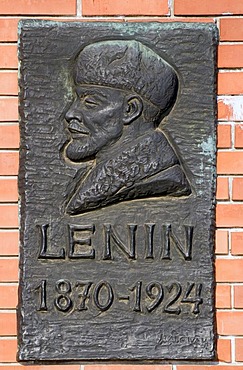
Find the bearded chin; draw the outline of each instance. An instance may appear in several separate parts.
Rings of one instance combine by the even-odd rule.
[[[74,162],[78,162],[84,160],[88,160],[92,157],[98,152],[99,148],[99,147],[92,138],[84,139],[86,138],[82,139],[82,143],[79,142],[81,141],[77,139],[73,139],[68,145],[66,149],[66,154],[69,159]]]

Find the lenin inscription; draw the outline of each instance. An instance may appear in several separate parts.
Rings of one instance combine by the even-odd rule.
[[[20,122],[21,140],[19,181],[21,225],[20,239],[21,253],[18,317],[19,337],[18,360],[31,362],[84,361],[118,361],[207,360],[215,358],[214,268],[213,264],[215,183],[215,61],[217,41],[217,28],[212,24],[106,23],[65,23],[25,20],[19,25]]]

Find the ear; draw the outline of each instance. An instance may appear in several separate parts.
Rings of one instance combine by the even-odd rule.
[[[125,104],[125,110],[123,120],[125,124],[129,124],[135,119],[140,116],[143,110],[143,103],[140,97],[138,96],[129,96]]]

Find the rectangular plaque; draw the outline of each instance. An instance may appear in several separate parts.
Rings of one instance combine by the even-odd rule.
[[[204,360],[215,358],[213,247],[214,241],[215,151],[215,60],[217,40],[217,28],[212,24],[106,23],[64,23],[26,20],[20,23],[19,59],[20,63],[20,119],[21,139],[19,185],[21,200],[21,273],[18,315],[19,325],[19,361],[41,361]]]

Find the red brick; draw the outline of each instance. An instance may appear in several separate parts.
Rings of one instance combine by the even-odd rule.
[[[32,15],[30,14],[37,15],[76,15],[76,0],[40,0],[19,0],[13,3],[9,2],[9,0],[0,0],[0,14],[5,15]]]
[[[1,122],[8,121],[17,121],[18,119],[18,98],[16,97],[11,97],[3,98],[4,97],[0,98],[0,120]]]
[[[0,336],[11,336],[16,335],[17,331],[16,317],[16,313],[14,312],[10,312],[6,313],[0,312]],[[7,326],[6,324],[7,322]]]
[[[189,17],[191,18],[185,17],[176,17],[176,18],[148,16],[140,16],[139,19],[135,16],[126,16],[121,18],[117,18],[113,17],[112,22],[115,22],[120,23],[125,21],[126,22],[158,22],[162,23],[181,22],[196,23],[194,22],[201,23],[215,23],[215,19],[212,17],[213,18],[207,17]],[[41,19],[58,21],[65,22],[97,22],[97,20],[99,19],[90,17],[90,18],[86,17],[82,19],[78,19],[73,17],[67,17],[63,18],[59,17],[58,18],[54,17],[44,17]],[[110,22],[111,20],[110,18],[102,18],[102,22]]]
[[[218,125],[217,132],[218,130],[218,138],[217,147],[220,148],[230,148],[231,146],[231,125]]]
[[[40,366],[28,366],[28,369],[25,370],[80,370],[80,365],[47,365],[44,365]],[[18,369],[16,370],[21,370],[19,369]]]
[[[243,125],[239,124],[240,125],[235,125],[235,148],[243,148]]]
[[[216,262],[216,281],[219,282],[243,282],[243,259],[217,259]]]
[[[30,369],[28,365],[28,370],[53,370],[51,369],[60,370],[80,370],[80,365],[52,365],[46,366],[48,365],[45,365],[41,366],[31,366]]]
[[[127,22],[160,22],[164,23],[179,22],[196,23],[194,22],[201,23],[215,23],[215,18],[203,17],[198,18],[200,17],[195,18],[191,17],[189,18],[185,17],[167,18],[168,17],[163,18],[159,17],[158,18],[152,17],[154,18],[144,17],[145,18],[139,17],[139,21],[137,17],[131,18],[133,17],[126,17],[125,20]],[[110,19],[107,19],[107,21],[110,21]],[[85,21],[87,21],[86,18]]]
[[[231,116],[232,116],[232,107],[229,107],[227,103],[224,100],[226,99],[219,99],[218,102],[218,120],[225,120],[229,121]]]
[[[111,22],[111,19],[109,18],[105,18],[99,19],[92,17],[88,18],[88,17],[83,18],[69,17],[56,17],[52,16],[50,17],[42,17],[42,19],[47,20],[55,21],[60,22],[81,22],[79,23],[86,22],[95,22],[99,21],[106,22]],[[124,18],[118,18],[112,17],[112,22],[119,23],[124,22]],[[136,18],[137,20],[138,22],[138,18]],[[139,20],[140,22],[140,17]]]
[[[243,4],[242,0],[213,0],[215,1],[209,0],[174,0],[174,9],[175,15],[208,15],[227,14],[225,13],[234,14],[243,14]]]
[[[233,179],[232,190],[232,199],[237,201],[238,200],[243,200],[243,178],[235,178]]]
[[[243,370],[243,366],[239,366],[231,365],[233,366],[223,365],[177,365],[176,369],[179,370]]]
[[[238,286],[234,286],[234,307],[240,309],[238,308],[243,308],[243,286],[239,285]]]
[[[8,365],[6,366],[0,366],[1,370],[25,370],[23,369],[30,370],[80,370],[80,365],[35,365],[31,366],[19,365]]]
[[[17,30],[19,18],[6,18],[4,19],[0,19],[0,41],[10,42],[14,42],[17,41]]]
[[[217,161],[217,170],[218,174],[232,175],[236,174],[240,175],[243,174],[243,152],[237,151],[233,152],[221,151],[222,152],[218,152]]]
[[[3,149],[12,149],[19,148],[19,128],[18,124],[5,125],[3,124],[1,125],[0,126],[0,148]]]
[[[170,365],[106,365],[100,364],[102,365],[87,365],[85,366],[85,370],[172,370],[172,366]]]
[[[18,194],[17,183],[17,179],[4,179],[0,177],[0,202],[10,202],[14,201],[14,202],[18,200]]]
[[[217,346],[218,360],[221,361],[229,363],[231,362],[231,357],[232,359],[231,352],[231,340],[229,339],[220,339],[222,338],[218,339]]]
[[[218,227],[243,227],[243,204],[218,204],[216,208],[216,223]]]
[[[223,125],[218,125],[217,132],[217,147],[220,148],[230,148],[231,146],[231,125],[227,125],[225,124]]]
[[[18,171],[18,160],[19,156],[18,152],[10,152],[5,151],[7,152],[0,152],[0,175],[17,175]]]
[[[0,339],[0,361],[5,363],[9,363],[17,361],[16,360],[17,345],[17,341],[14,337],[13,339]]]
[[[219,335],[243,335],[243,324],[242,326],[243,318],[243,312],[241,311],[218,311],[217,314],[217,330]],[[239,370],[238,367],[237,370]]]
[[[98,16],[107,15],[105,16],[114,15],[145,15],[150,16],[155,15],[166,15],[169,13],[168,4],[168,0],[132,0],[134,1],[126,0],[121,1],[119,0],[82,0],[82,12],[83,16]]]
[[[236,338],[235,341],[235,358],[237,362],[242,361],[243,361],[243,338]],[[239,368],[237,366],[236,370]]]
[[[18,95],[18,81],[17,72],[15,71],[5,72],[7,71],[0,71],[0,95]]]
[[[18,300],[18,287],[14,285],[2,285],[4,286],[0,286],[0,308],[3,309],[11,309],[16,308]]]
[[[243,45],[241,44],[229,44],[231,45],[225,44],[220,44],[218,50],[218,67],[221,68],[236,68],[243,67]],[[243,7],[243,3],[242,1],[242,5]]]
[[[216,196],[217,200],[228,200],[229,198],[229,181],[227,177],[218,177],[217,180],[217,191]]]
[[[243,108],[242,110],[243,102],[243,96],[220,96],[218,100],[218,118],[219,120],[228,121],[243,121]]]
[[[18,246],[19,234],[17,230],[13,231],[6,231],[0,230],[0,254],[1,256],[5,256],[18,255]]]
[[[0,204],[0,228],[13,228],[18,227],[18,205],[16,204],[10,205],[6,205]]]
[[[223,41],[243,41],[243,19],[241,18],[232,17],[230,18],[221,18],[220,21],[220,40]]]
[[[220,72],[218,75],[218,94],[223,95],[232,95],[243,94],[243,72],[237,72],[233,71],[235,72]]]
[[[216,230],[216,254],[228,254],[228,249],[229,251],[228,244],[228,231],[224,230]]]
[[[0,259],[0,282],[17,282],[18,280],[18,259]]]
[[[0,68],[16,68],[18,67],[17,52],[17,45],[8,45],[2,44],[4,45],[0,45]]]
[[[220,284],[222,285],[217,284],[216,289],[216,308],[220,308],[223,309],[227,308],[231,308],[231,288],[230,286],[225,284]]]
[[[232,232],[231,235],[231,251],[232,255],[243,255],[243,232]]]

